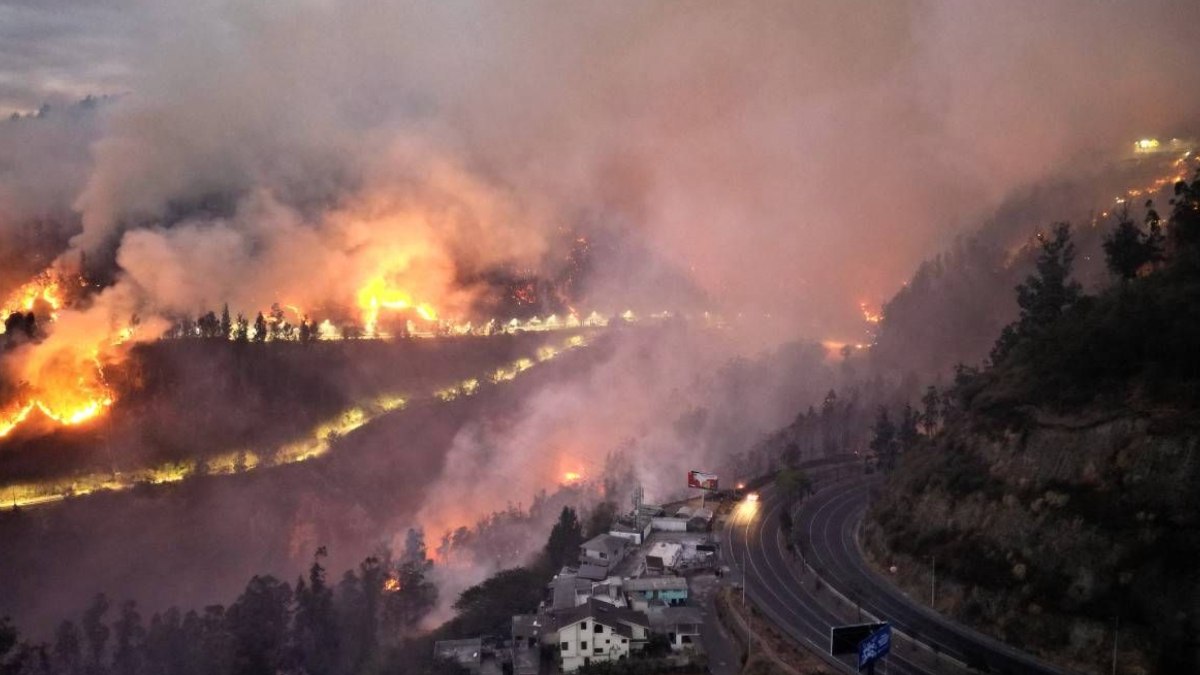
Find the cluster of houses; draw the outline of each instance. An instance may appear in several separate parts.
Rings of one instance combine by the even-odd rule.
[[[546,597],[536,613],[513,616],[510,653],[513,675],[542,675],[542,653],[556,653],[559,670],[568,673],[588,664],[637,657],[656,634],[658,644],[668,644],[673,659],[686,662],[700,653],[700,633],[704,615],[690,601],[688,575],[715,565],[715,549],[707,535],[694,533],[711,531],[714,515],[712,511],[681,506],[668,517],[661,508],[648,507],[632,521],[638,525],[616,524],[609,533],[599,535],[580,545],[578,565],[563,568],[548,585]],[[481,639],[438,642],[435,649],[440,656],[454,659],[476,674],[491,670],[483,663]]]

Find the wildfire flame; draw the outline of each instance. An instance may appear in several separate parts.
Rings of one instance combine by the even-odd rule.
[[[114,397],[106,382],[100,356],[101,341],[94,345],[65,343],[53,345],[37,359],[26,358],[19,375],[27,382],[18,403],[8,410],[0,410],[0,438],[6,437],[38,411],[47,419],[63,426],[78,425],[94,418],[113,403]],[[57,313],[64,305],[63,289],[60,277],[51,270],[47,270],[13,292],[0,307],[4,319],[14,313],[36,313],[51,321],[57,320]],[[115,332],[110,344],[118,344],[132,337],[132,327]],[[5,327],[0,324],[0,333],[5,333]]]
[[[107,318],[98,324],[95,316],[82,319],[84,311],[66,313],[60,321],[59,311],[72,304],[60,271],[49,269],[13,292],[0,307],[0,320],[14,313],[34,313],[37,319],[65,324],[70,316],[73,328],[68,331],[53,330],[47,338],[39,329],[35,346],[21,347],[9,364],[16,371],[14,380],[24,382],[17,398],[0,411],[0,439],[8,436],[40,411],[41,417],[63,426],[80,425],[100,415],[114,403],[115,395],[105,379],[104,364],[116,363],[124,352],[120,347],[134,340],[136,325],[115,326]],[[607,318],[594,311],[582,320],[573,310],[565,318],[555,315],[503,322],[494,319],[481,324],[441,318],[432,304],[417,299],[386,272],[370,277],[354,295],[364,330],[354,337],[383,338],[391,337],[379,328],[383,311],[412,312],[407,322],[407,334],[416,337],[508,334],[604,327],[617,317],[629,323],[639,319],[630,311]],[[264,340],[294,340],[307,333],[323,340],[343,339],[343,330],[327,319],[314,321],[301,305],[286,302],[260,314],[270,328]],[[560,349],[548,346],[538,351],[534,359],[524,358],[488,374],[485,381],[493,383],[508,382],[537,363],[554,358]],[[474,394],[483,379],[470,379],[436,393],[443,401]],[[259,339],[257,326],[242,326],[242,339]],[[175,337],[196,337],[200,334],[194,325],[177,333]],[[283,320],[284,309],[298,317],[299,327]],[[564,348],[582,347],[583,336],[574,336]],[[152,329],[142,335],[144,340],[156,337]],[[0,321],[0,334],[6,332]],[[448,307],[455,303],[447,298]]]
[[[875,324],[879,323],[882,319],[882,312],[871,310],[866,302],[860,302],[859,307],[864,320],[868,323]]]
[[[13,313],[28,313],[34,311],[40,301],[49,307],[50,313],[48,317],[52,320],[56,317],[56,313],[63,305],[60,283],[48,273],[43,273],[13,292],[0,308],[0,334],[4,334],[6,329],[2,322]]]
[[[384,276],[376,276],[357,292],[357,301],[362,314],[365,331],[369,335],[377,335],[379,318],[382,310],[401,310],[412,309],[425,321],[437,321],[437,311],[430,304],[416,302],[407,291],[390,286]]]
[[[386,393],[353,406],[314,428],[311,434],[266,452],[246,449],[224,453],[202,461],[205,474],[231,474],[312,460],[330,452],[335,441],[383,414],[405,407],[407,400],[404,395]],[[0,490],[6,497],[4,506],[30,506],[53,503],[71,496],[82,496],[101,490],[115,491],[128,489],[140,483],[162,484],[180,481],[199,473],[199,462],[172,463],[120,473],[106,472],[35,483],[0,485]],[[476,395],[484,386],[481,379],[472,378],[455,385],[455,397]],[[577,335],[562,342],[557,354],[588,346],[588,341]],[[531,359],[520,359],[509,368],[500,370],[515,376],[533,365]],[[0,417],[0,437],[6,434],[24,420]],[[38,404],[31,403],[17,412],[27,417]],[[445,400],[438,391],[431,395]],[[272,457],[272,462],[264,463],[264,457]]]
[[[64,426],[78,425],[93,419],[114,402],[114,397],[105,380],[103,369],[97,352],[93,352],[81,361],[78,355],[67,349],[62,349],[40,365],[36,383],[29,385],[31,389],[24,403],[15,410],[0,414],[0,438],[6,437],[27,420],[35,408],[51,421]]]

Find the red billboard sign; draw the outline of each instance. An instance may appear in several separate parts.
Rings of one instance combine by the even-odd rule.
[[[712,491],[718,491],[718,475],[693,470],[688,472],[688,487]]]

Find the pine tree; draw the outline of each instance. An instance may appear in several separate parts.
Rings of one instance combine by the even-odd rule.
[[[141,670],[145,633],[140,615],[137,610],[135,601],[127,601],[121,605],[121,613],[113,627],[115,639],[113,661],[113,672],[117,675],[137,675]]]
[[[1126,210],[1119,214],[1117,225],[1103,243],[1107,266],[1113,274],[1123,280],[1129,280],[1134,278],[1147,261],[1145,241],[1145,234],[1128,216],[1128,211]]]
[[[926,436],[931,436],[937,428],[940,419],[942,399],[937,389],[934,385],[929,385],[921,399],[923,406],[920,423]]]
[[[389,583],[390,587],[384,598],[384,616],[389,628],[396,632],[407,632],[416,628],[419,623],[436,605],[438,594],[436,586],[426,578],[434,563],[428,559],[423,529],[408,529],[406,537],[405,550]]]
[[[249,327],[247,318],[243,314],[238,313],[234,329],[233,338],[236,342],[245,343],[248,341]]]
[[[109,627],[102,621],[109,608],[108,598],[102,593],[95,596],[92,603],[85,611],[81,620],[83,631],[87,639],[88,649],[87,672],[92,673],[103,673],[103,668],[106,646],[111,632]]]
[[[879,459],[882,466],[889,470],[894,467],[896,448],[896,428],[890,417],[887,407],[880,406],[877,418],[872,429],[872,439],[869,446]]]
[[[1200,169],[1191,182],[1183,181],[1177,182],[1174,188],[1174,196],[1170,202],[1173,207],[1171,218],[1171,238],[1175,251],[1189,259],[1200,244]]]
[[[279,672],[284,662],[291,616],[292,592],[289,586],[273,577],[256,575],[250,581],[242,594],[229,609],[226,616],[226,623],[235,645],[234,674],[239,675],[249,675]]]
[[[255,320],[254,327],[255,331],[254,338],[254,342],[262,343],[266,341],[268,331],[266,321],[262,313],[260,311]]]
[[[1017,321],[1005,327],[991,354],[992,364],[999,364],[1021,342],[1036,343],[1061,316],[1078,302],[1082,294],[1081,286],[1070,278],[1075,252],[1068,223],[1058,223],[1049,236],[1038,234],[1042,249],[1036,263],[1036,272],[1017,287],[1017,300],[1020,311]]]
[[[309,570],[307,582],[302,577],[296,584],[295,644],[298,661],[304,671],[313,675],[326,675],[334,671],[338,662],[338,636],[332,589],[327,585],[325,569],[320,561],[328,555],[325,547],[320,547],[315,554]]]
[[[578,559],[580,545],[583,543],[583,531],[575,510],[568,506],[564,506],[557,522],[552,529],[545,550],[546,560],[551,569],[556,571]]]
[[[918,425],[920,416],[909,404],[906,404],[902,413],[900,423],[897,430],[897,443],[900,451],[906,451],[914,447],[919,439]]]
[[[219,327],[220,333],[219,337],[223,339],[230,339],[232,332],[232,324],[228,304],[224,304],[222,313],[220,319],[220,325]]]

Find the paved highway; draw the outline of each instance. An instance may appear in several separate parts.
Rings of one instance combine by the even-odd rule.
[[[860,612],[833,611],[829,597],[821,597],[811,571],[804,571],[785,546],[780,535],[780,516],[785,501],[770,487],[762,492],[760,501],[740,504],[728,522],[724,553],[727,560],[743,571],[748,595],[762,611],[791,636],[821,653],[827,653],[831,626],[861,621],[887,620],[895,630],[931,649],[920,649],[898,639],[894,653],[889,657],[886,673],[962,673],[961,662],[995,673],[1056,673],[1060,671],[1002,643],[955,623],[910,599],[866,565],[854,534],[866,508],[872,478],[860,476],[828,484],[806,501],[793,526],[804,531],[807,561],[824,583],[859,606]],[[853,656],[829,662],[847,673],[854,671]],[[950,655],[957,663],[934,655]]]

